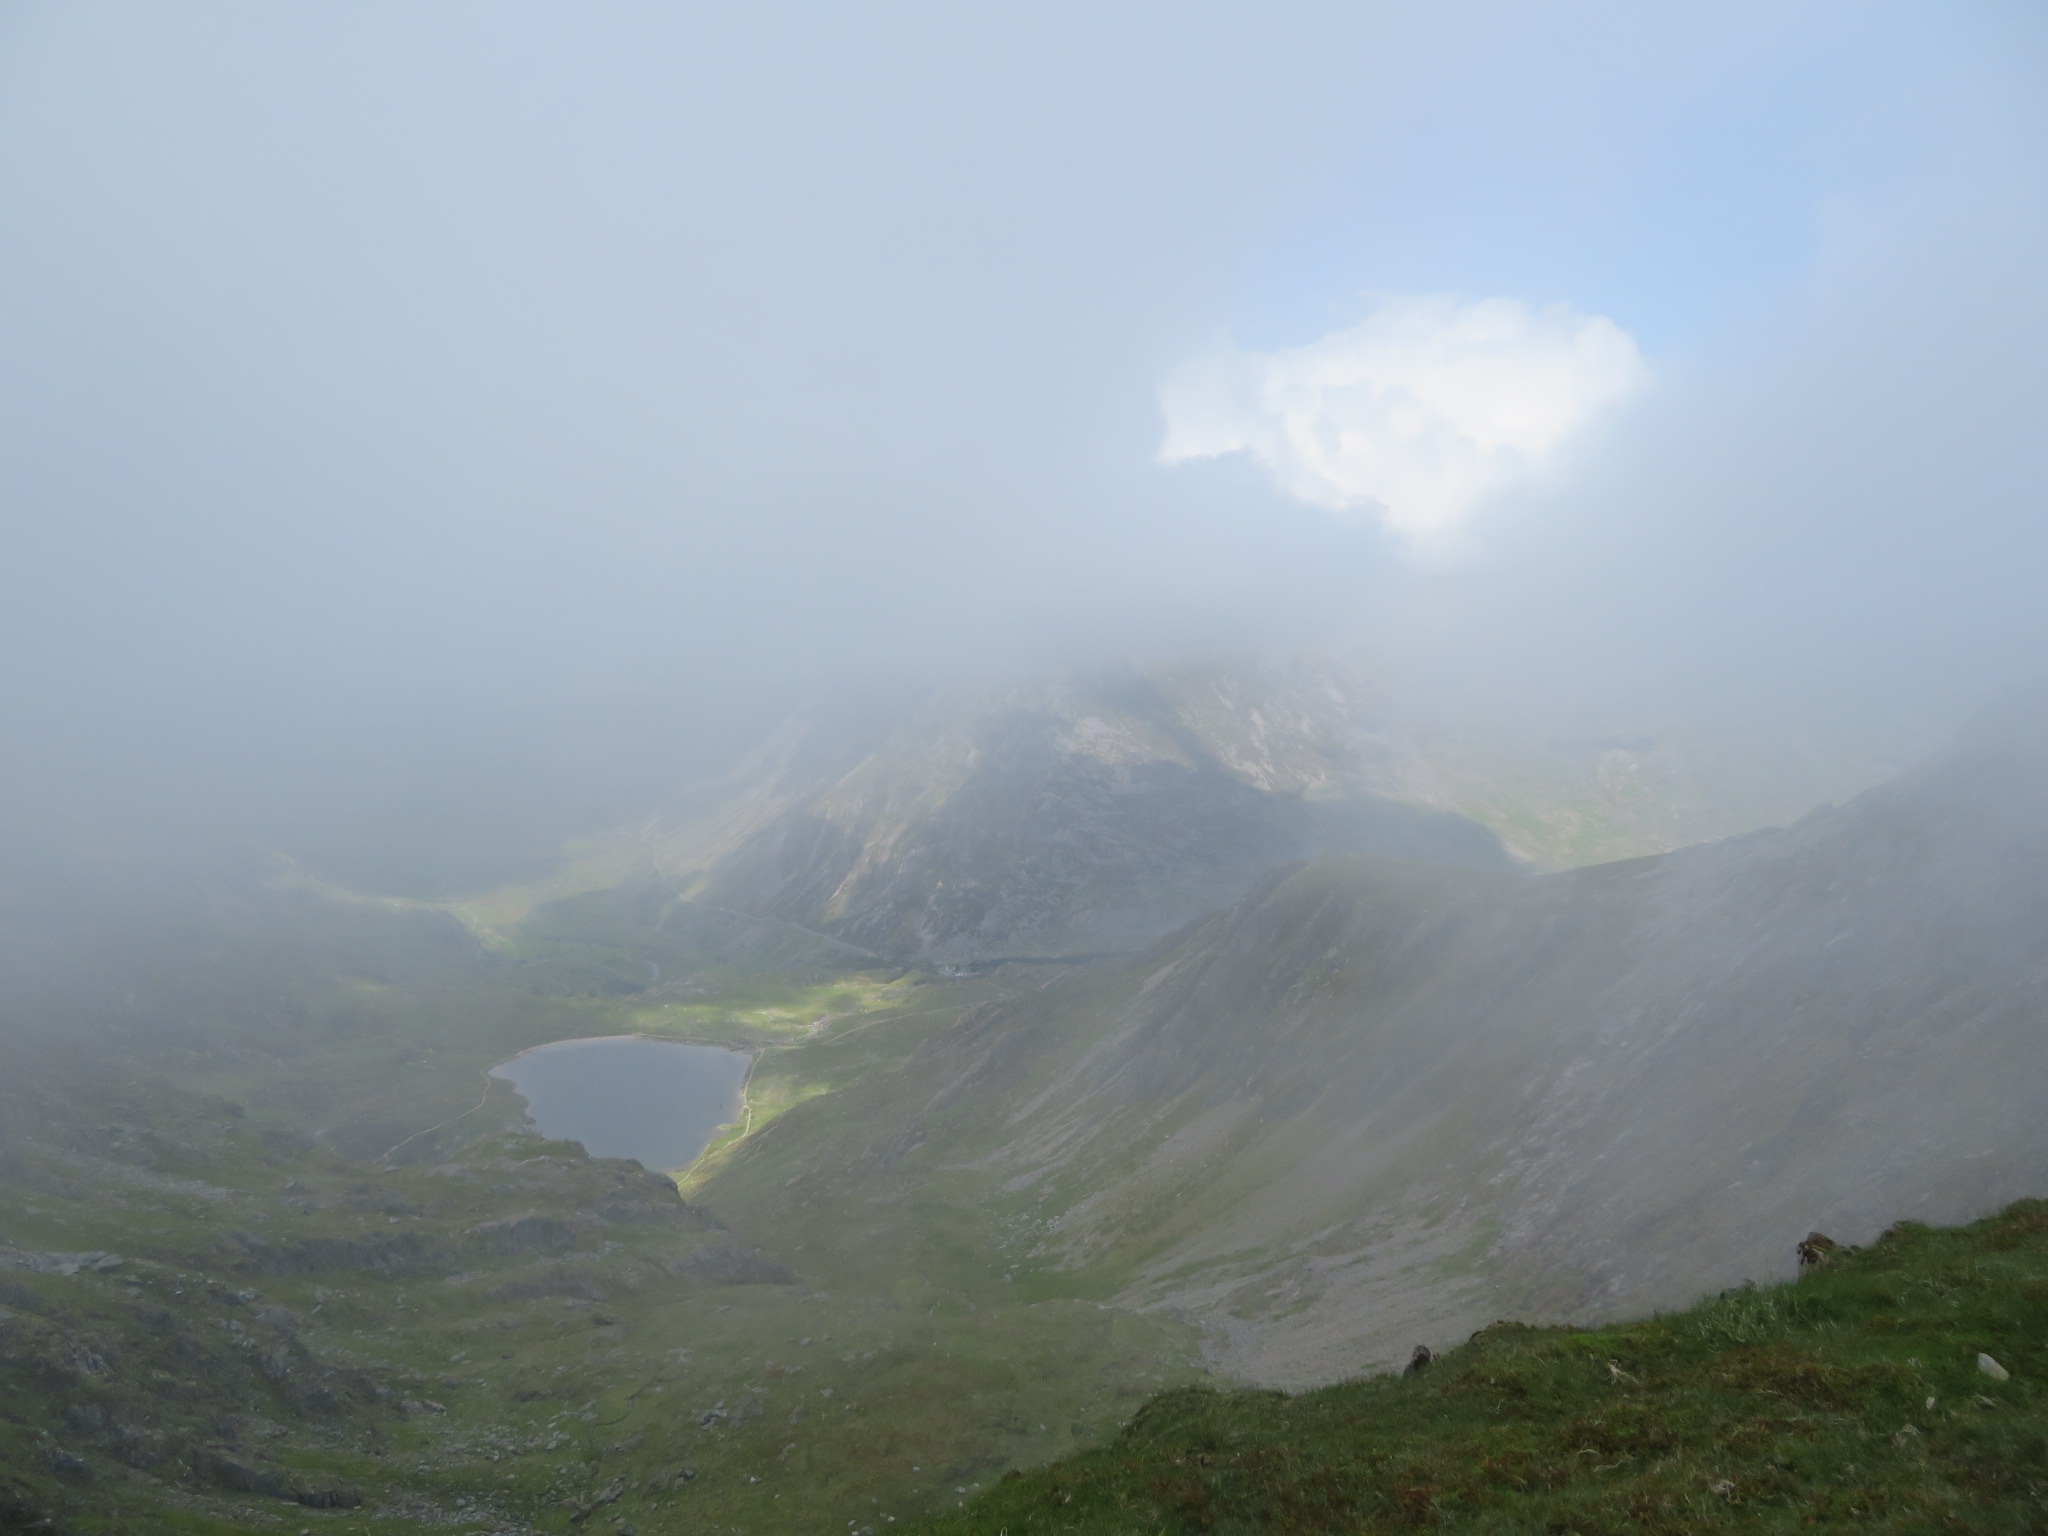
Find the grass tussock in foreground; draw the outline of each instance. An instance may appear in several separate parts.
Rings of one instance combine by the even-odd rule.
[[[1615,1533],[1795,1530],[2043,1532],[2048,1520],[2048,1201],[2029,1200],[1965,1229],[1900,1224],[1869,1248],[1836,1252],[1792,1284],[1735,1290],[1684,1312],[1591,1331],[1496,1324],[1414,1376],[1368,1378],[1296,1396],[1186,1388],[1155,1397],[1110,1445],[1018,1475],[923,1530],[941,1533],[1332,1532]]]

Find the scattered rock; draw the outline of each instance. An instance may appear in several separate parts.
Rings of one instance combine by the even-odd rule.
[[[1840,1245],[1823,1233],[1814,1231],[1796,1245],[1799,1266],[1802,1271],[1819,1265],[1840,1251]]]
[[[275,1473],[254,1467],[225,1456],[203,1458],[203,1464],[195,1466],[195,1470],[219,1487],[237,1492],[262,1493],[277,1497],[288,1497],[287,1491]]]
[[[348,1490],[336,1489],[313,1490],[309,1489],[297,1489],[290,1492],[288,1496],[296,1503],[304,1507],[320,1509],[352,1509],[360,1507],[363,1501],[361,1495]]]
[[[81,1273],[106,1273],[120,1268],[124,1261],[117,1256],[101,1251],[91,1251],[80,1253],[46,1253],[0,1246],[0,1266],[68,1277]]]
[[[242,1267],[269,1277],[288,1277],[328,1270],[360,1271],[396,1275],[451,1269],[452,1257],[442,1244],[428,1242],[418,1232],[402,1231],[358,1239],[332,1236],[315,1237],[275,1244],[258,1235],[245,1232],[231,1232],[224,1243],[230,1257]]]
[[[625,1490],[625,1480],[623,1476],[614,1478],[612,1482],[583,1501],[567,1500],[570,1510],[570,1521],[572,1525],[579,1525],[599,1509],[618,1500]]]
[[[795,1284],[797,1278],[786,1266],[761,1254],[735,1238],[719,1236],[706,1241],[687,1253],[661,1260],[662,1266],[670,1275],[679,1278],[693,1278],[717,1284]]]
[[[1980,1372],[1994,1380],[2003,1382],[2010,1379],[2010,1372],[1994,1358],[1987,1353],[1980,1352],[1977,1356],[1977,1366]]]
[[[485,1222],[474,1229],[474,1234],[487,1252],[497,1256],[514,1256],[538,1253],[562,1253],[574,1248],[578,1234],[569,1221],[536,1211]]]

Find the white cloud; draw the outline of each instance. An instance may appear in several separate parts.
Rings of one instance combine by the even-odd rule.
[[[1166,465],[1243,451],[1258,459],[1282,490],[1304,502],[1342,515],[1375,516],[1412,543],[1452,532],[1485,496],[1543,473],[1561,443],[1641,382],[1645,371],[1632,338],[1612,321],[1556,304],[1540,309],[1506,297],[1468,303],[1431,295],[1390,299],[1364,322],[1303,346],[1266,353],[1222,352],[1186,367],[1161,388],[1166,430],[1159,457]]]

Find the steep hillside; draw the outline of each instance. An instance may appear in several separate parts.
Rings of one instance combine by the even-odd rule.
[[[1100,1438],[1149,1391],[1196,1374],[1187,1330],[1068,1294],[963,1296],[978,1267],[916,1224],[906,1245],[840,1270],[812,1263],[778,1199],[748,1214],[769,1239],[753,1242],[666,1178],[534,1136],[501,1083],[479,1094],[478,1070],[538,1039],[635,1030],[758,1048],[746,1123],[767,1126],[788,1105],[895,1067],[968,1008],[1019,989],[1001,978],[759,975],[699,958],[680,993],[617,988],[614,943],[639,943],[631,912],[554,924],[534,954],[487,950],[438,915],[226,880],[149,918],[165,887],[126,887],[133,910],[95,936],[76,907],[9,969],[17,1008],[0,1034],[0,1530],[96,1532],[279,1530],[567,1532],[591,1527],[840,1529],[852,1511],[917,1518],[952,1490]]]
[[[1448,864],[1507,868],[1512,862],[1492,832],[1436,803],[1416,783],[1380,696],[1339,664],[1298,659],[1158,667],[999,686],[962,686],[885,707],[840,710],[789,723],[719,780],[695,786],[657,814],[572,846],[555,878],[451,906],[480,930],[505,936],[547,902],[652,883],[677,902],[786,935],[807,934],[852,955],[945,966],[1013,958],[1075,958],[1137,949],[1192,919],[1226,907],[1273,867],[1328,852],[1374,852]]]
[[[1018,1274],[1085,1276],[1131,1305],[1186,1317],[1207,1327],[1218,1367],[1253,1380],[1305,1384],[1396,1361],[1417,1339],[1438,1343],[1504,1311],[1585,1320],[1671,1303],[1775,1269],[1809,1225],[1863,1238],[1896,1215],[1943,1221],[1972,1216],[2048,1182],[2048,1122],[2036,1112],[2048,1065],[2042,998],[2048,959],[2048,733],[2029,710],[1899,782],[1792,828],[1629,863],[1539,877],[1368,860],[1331,860],[1270,879],[1236,907],[1127,962],[1097,968],[970,1017],[902,1070],[790,1115],[718,1177],[744,1205],[757,1159],[817,1214],[813,1243],[853,1242],[832,1212],[872,1184],[954,1204]]]
[[[1407,1378],[1385,1376],[1292,1397],[1188,1388],[1153,1399],[1111,1445],[1013,1478],[923,1529],[931,1533],[1390,1532],[1427,1528],[1470,1533],[1788,1531],[2025,1533],[2048,1525],[2048,1204],[2031,1200],[1961,1232],[1896,1226],[1868,1251],[1835,1253],[1793,1285],[1729,1291],[1688,1311],[1588,1332],[1496,1323]]]
[[[338,1157],[227,1100],[181,1094],[77,1069],[7,1093],[0,1157],[0,1529],[219,1531],[277,1526],[283,1509],[355,1510],[382,1523],[397,1502],[415,1519],[448,1522],[470,1507],[536,1508],[594,1481],[559,1454],[582,1439],[563,1394],[588,1385],[583,1347],[592,1302],[615,1297],[627,1316],[738,1286],[788,1286],[793,1277],[678,1198],[671,1182],[627,1162],[592,1162],[577,1148],[520,1136],[476,1140],[462,1158],[430,1168],[385,1169]]]
[[[1362,782],[1372,756],[1371,703],[1333,673],[1305,668],[1121,676],[944,697],[928,703],[850,770],[789,807],[710,866],[693,892],[700,900],[809,926],[878,953],[940,963],[1013,956],[1070,956],[1131,949],[1232,901],[1273,866],[1331,850],[1366,850],[1455,863],[1506,865],[1496,840],[1474,823],[1367,791]]]
[[[119,1086],[65,1102],[72,1124],[25,1136],[15,1115],[0,1170],[0,1531],[288,1533],[328,1519],[351,1531],[571,1532],[592,1517],[652,1531],[738,1524],[778,1531],[841,1529],[848,1509],[915,1517],[940,1507],[941,1492],[1097,1439],[1175,1370],[1169,1329],[1072,1300],[981,1313],[810,1283],[748,1245],[661,1176],[529,1136],[484,1136],[444,1163],[391,1170],[331,1156],[224,1102]]]
[[[716,917],[748,928],[763,952],[804,938],[856,957],[947,965],[1131,951],[1232,902],[1277,865],[1347,851],[1465,867],[1558,869],[1654,852],[1787,820],[1881,781],[1926,749],[1922,726],[1723,723],[1624,728],[1614,722],[1499,721],[1431,708],[1333,657],[1212,658],[836,702],[786,722],[722,775],[687,785],[631,823],[571,840],[548,876],[444,905],[481,934],[504,942],[546,904],[609,892],[661,889],[674,920]]]

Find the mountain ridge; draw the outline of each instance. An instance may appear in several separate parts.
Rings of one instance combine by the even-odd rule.
[[[1493,833],[1399,786],[1382,703],[1360,679],[1335,663],[1297,659],[1119,671],[940,691],[889,719],[788,725],[732,772],[706,808],[656,814],[620,837],[675,894],[731,912],[784,923],[906,963],[954,964],[1008,957],[1054,959],[1138,949],[1189,920],[1227,905],[1272,867],[1324,852],[1361,847],[1456,863],[1511,864]]]
[[[1272,874],[1228,912],[1195,923],[1144,954],[1052,982],[926,1045],[927,1082],[901,1086],[881,1157],[1016,1206],[1034,1265],[1121,1277],[1119,1299],[1209,1328],[1219,1370],[1295,1386],[1396,1359],[1425,1320],[1451,1332],[1506,1309],[1569,1320],[1686,1301],[1701,1290],[1765,1274],[1808,1222],[1865,1234],[1896,1215],[1956,1221],[2017,1197],[2048,1176],[2048,1135],[2029,1106],[2048,1068],[2038,997],[2048,970],[2048,801],[2031,727],[1979,734],[1904,780],[1785,830],[1559,875],[1520,875],[1341,857]],[[852,1101],[833,1127],[860,1139]],[[772,1134],[800,1135],[797,1113]]]

